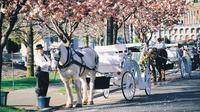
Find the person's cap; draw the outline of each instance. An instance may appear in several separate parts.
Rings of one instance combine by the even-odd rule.
[[[36,50],[41,49],[43,49],[43,46],[41,44],[37,44],[39,45],[36,45]]]

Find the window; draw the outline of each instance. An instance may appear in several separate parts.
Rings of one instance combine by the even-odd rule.
[[[193,27],[191,30],[191,33],[195,33],[195,29]]]
[[[200,28],[197,28],[196,31],[197,34],[200,33]]]
[[[177,29],[174,29],[174,33],[177,34]]]
[[[180,34],[183,34],[183,29],[180,29]]]
[[[185,34],[186,34],[190,31],[189,30],[187,27],[185,30]]]
[[[193,35],[192,34],[191,39],[195,39],[195,35]]]
[[[183,37],[183,35],[180,35],[180,39],[178,40],[184,40]]]

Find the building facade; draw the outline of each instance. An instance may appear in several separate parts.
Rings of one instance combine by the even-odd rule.
[[[170,39],[173,42],[182,41],[186,41],[190,39],[196,39],[197,35],[200,34],[200,0],[188,0],[189,3],[190,1],[190,6],[189,4],[188,9],[186,13],[181,17],[179,22],[178,25],[174,26],[173,29],[167,30],[169,29],[162,29],[158,32],[155,32],[153,36],[153,38],[158,38],[160,34],[162,38],[163,37]]]

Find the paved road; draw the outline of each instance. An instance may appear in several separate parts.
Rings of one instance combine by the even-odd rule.
[[[190,79],[191,78],[180,79],[180,74],[174,73],[167,75],[167,77],[168,81],[158,83],[158,85],[154,86],[153,87],[152,92],[153,92],[151,96],[146,96],[144,92],[144,91],[137,90],[136,92],[136,96],[133,101],[125,101],[120,90],[116,92],[111,93],[109,99],[105,99],[102,97],[95,98],[94,103],[95,101],[95,105],[91,106],[85,106],[81,108],[79,108],[67,109],[63,107],[52,111],[63,112],[72,112],[70,111],[79,112],[83,111],[86,112],[200,112],[200,71],[194,71],[192,74],[193,77]]]

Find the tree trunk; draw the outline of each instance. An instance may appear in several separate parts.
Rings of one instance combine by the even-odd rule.
[[[126,33],[126,29],[125,20],[123,23],[123,35],[125,43],[127,43]]]
[[[107,17],[107,45],[112,45],[113,43],[113,17],[109,17],[108,19]]]
[[[34,62],[33,47],[33,27],[31,21],[30,24],[30,29],[29,33],[28,42],[29,43],[27,47],[27,72],[26,77],[34,76]]]
[[[157,38],[161,38],[161,29],[160,27],[158,31],[159,33],[159,37]]]
[[[89,38],[88,34],[85,35],[86,47],[89,47]]]
[[[131,23],[130,27],[130,31],[131,43],[133,42],[133,25]]]
[[[114,43],[112,44],[116,44],[117,42],[118,30],[118,26],[117,22],[114,22],[114,31],[113,29],[114,35]]]
[[[2,84],[1,86],[2,82],[2,63],[3,65],[2,60],[3,51],[4,50],[0,49],[0,97],[1,95],[1,90]],[[0,45],[0,47],[1,47],[1,46]]]

